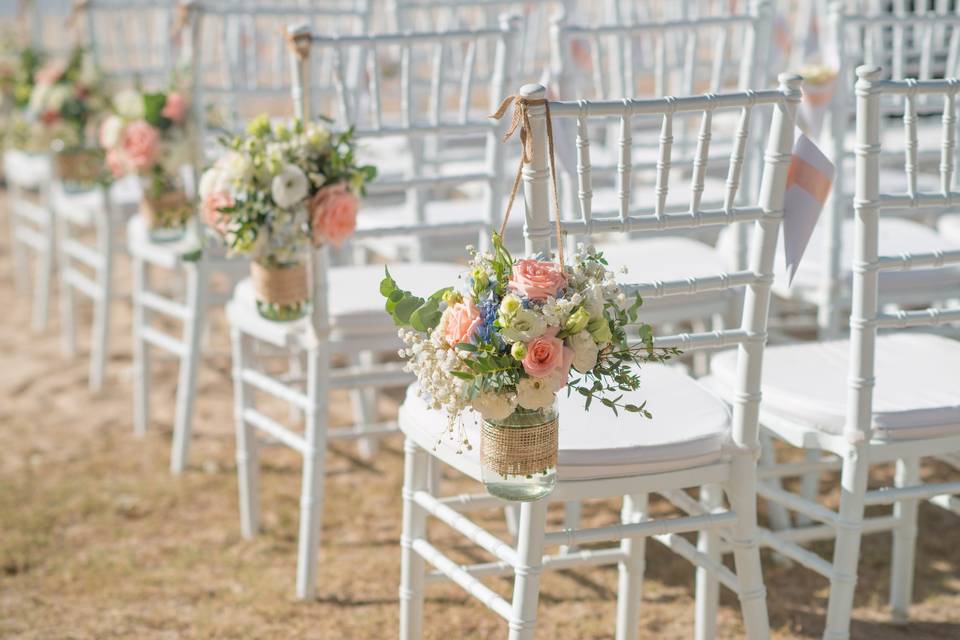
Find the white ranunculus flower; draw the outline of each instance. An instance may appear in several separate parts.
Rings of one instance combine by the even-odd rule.
[[[508,326],[504,327],[501,332],[502,337],[508,342],[527,342],[543,334],[547,328],[547,323],[543,316],[539,313],[530,309],[525,309],[521,308],[516,311],[509,321]]]
[[[122,120],[117,115],[110,115],[105,119],[101,125],[99,133],[99,141],[102,147],[107,148],[114,148],[119,144],[124,125]]]
[[[253,167],[251,163],[247,157],[240,153],[236,152],[230,152],[222,159],[222,166],[226,179],[232,182],[243,180],[251,175]]]
[[[271,193],[274,201],[280,208],[291,208],[306,198],[308,191],[308,181],[303,172],[296,166],[288,164],[281,169],[280,173],[273,178],[271,185]]]
[[[556,392],[563,386],[563,379],[558,371],[542,378],[522,378],[517,386],[517,394],[518,404],[522,407],[529,410],[538,410],[550,406],[554,401]]]
[[[198,192],[201,199],[205,199],[214,193],[222,191],[222,186],[224,182],[222,169],[215,165],[204,172],[200,179],[198,187]]]
[[[503,420],[512,414],[516,408],[517,404],[517,397],[512,394],[503,394],[492,392],[486,392],[476,396],[471,403],[474,410],[478,411],[485,420]]]
[[[582,373],[588,372],[596,365],[599,352],[599,348],[590,333],[584,330],[567,338],[567,345],[573,350],[574,354],[572,365],[576,370]]]
[[[144,117],[144,109],[143,98],[140,93],[132,89],[127,89],[117,93],[113,100],[114,107],[119,115],[124,118],[130,120],[137,120]]]

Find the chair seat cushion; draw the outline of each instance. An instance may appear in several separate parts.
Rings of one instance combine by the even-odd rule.
[[[20,186],[21,188],[34,189],[38,188],[50,181],[52,174],[51,155],[43,153],[31,153],[10,149],[3,152],[3,167],[5,179],[10,183]]]
[[[826,251],[824,244],[825,225],[822,219],[813,232],[792,285],[788,286],[782,242],[778,247],[775,263],[775,276],[772,290],[781,297],[799,297],[808,299],[817,293],[826,263]],[[879,250],[881,255],[892,255],[955,249],[960,248],[960,240],[952,241],[930,228],[910,220],[899,218],[881,218],[879,226]],[[944,268],[940,269],[915,269],[907,271],[884,271],[880,273],[880,295],[901,297],[905,296],[921,301],[938,299],[934,292],[960,288],[960,268]],[[848,291],[851,285],[855,228],[853,219],[844,222],[840,263],[842,284]],[[727,247],[732,239],[728,229],[721,235],[720,246]],[[730,250],[723,255],[733,255]]]
[[[940,217],[938,223],[938,231],[949,241],[960,246],[960,213],[955,213],[946,215]]]
[[[879,439],[901,439],[930,438],[960,433],[960,341],[929,334],[899,333],[879,336],[877,343],[873,420],[874,438]],[[848,385],[849,340],[829,341],[770,347],[764,353],[762,411],[832,434],[841,434],[845,421]],[[731,388],[735,379],[736,351],[727,351],[712,358],[713,378],[720,388]]]
[[[330,316],[336,330],[351,333],[375,331],[396,331],[393,322],[384,309],[384,300],[379,292],[379,284],[384,275],[384,264],[332,267],[328,272]],[[426,296],[442,288],[455,284],[464,267],[446,263],[425,262],[414,264],[399,263],[389,265],[390,273],[401,287],[421,296]],[[247,309],[256,317],[254,287],[248,277],[237,285],[234,295],[237,309]],[[285,326],[290,333],[304,331],[307,327],[309,320],[305,318],[298,321],[272,324]]]
[[[632,283],[676,280],[691,277],[715,276],[728,271],[724,260],[715,248],[705,243],[688,238],[664,236],[656,238],[629,240],[619,242],[599,243],[595,246],[602,252],[611,269],[618,274],[620,267],[627,267],[627,273],[617,277],[622,283]],[[688,305],[694,300],[694,296],[677,295],[644,299],[643,311]],[[730,291],[713,291],[694,295],[696,304],[710,307],[723,306],[729,299]]]
[[[558,394],[560,428],[558,473],[560,480],[581,480],[621,477],[673,471],[711,463],[720,458],[729,429],[730,417],[724,402],[681,371],[664,365],[648,365],[641,370],[644,388],[625,397],[622,402],[648,401],[647,408],[654,414],[652,419],[621,411],[618,417],[597,402],[586,412],[580,394]],[[446,438],[436,445],[448,426],[448,414],[430,408],[415,384],[410,386],[400,412],[400,428],[428,452],[433,446],[455,448]],[[464,473],[479,479],[479,414],[468,410],[461,418],[473,448],[446,459]]]

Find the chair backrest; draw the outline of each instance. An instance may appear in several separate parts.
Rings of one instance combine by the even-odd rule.
[[[732,401],[734,409],[733,436],[736,446],[756,448],[761,365],[766,334],[775,253],[794,138],[795,111],[800,99],[800,77],[782,73],[778,90],[643,100],[588,101],[555,101],[527,106],[532,138],[532,161],[523,170],[525,209],[525,240],[527,254],[549,253],[556,227],[565,235],[588,236],[595,232],[653,234],[666,231],[752,222],[754,228],[748,269],[708,276],[637,284],[627,287],[646,297],[688,294],[744,287],[746,291],[740,328],[656,338],[655,345],[687,350],[739,346],[737,385]],[[664,161],[658,175],[657,190],[652,207],[647,199],[634,198],[629,182],[630,164],[624,164],[619,170],[621,209],[615,217],[595,218],[592,209],[590,122],[619,117],[622,125],[621,147],[630,150],[630,120],[640,117],[660,118],[665,135],[661,138],[660,154]],[[720,209],[704,209],[700,203],[702,182],[706,165],[706,144],[701,144],[697,156],[702,162],[693,166],[689,212],[680,214],[665,213],[663,204],[669,185],[667,172],[672,152],[670,129],[673,118],[680,113],[700,113],[706,140],[722,137],[712,126],[714,114],[725,109],[741,113],[736,129],[722,133],[731,139],[733,150],[727,162],[728,177],[726,204]],[[575,127],[552,127],[555,135],[575,135],[578,154],[580,220],[551,221],[551,206],[547,107],[554,124],[569,120]],[[736,205],[736,194],[741,182],[744,148],[753,126],[763,130],[770,124],[760,196],[748,205]],[[546,90],[539,85],[527,85],[520,90],[521,99],[535,101],[543,99]],[[763,112],[773,107],[771,122],[751,119],[753,112]]]
[[[242,2],[225,2],[214,0],[195,0],[183,4],[189,36],[185,36],[190,61],[193,117],[197,127],[198,167],[210,156],[215,145],[215,131],[235,132],[251,118],[265,112],[278,117],[293,115],[289,98],[291,86],[287,65],[288,45],[285,39],[287,24],[304,23],[321,32],[361,33],[368,27],[370,15],[369,0],[345,0],[320,3],[302,3],[289,0],[246,0]],[[333,85],[318,85],[312,88],[319,94],[333,92]]]
[[[960,322],[960,307],[888,312],[880,312],[878,304],[878,280],[881,271],[929,268],[934,270],[952,265],[960,265],[960,250],[881,256],[878,245],[880,213],[908,208],[919,211],[954,206],[960,199],[960,193],[955,187],[957,136],[957,95],[960,90],[960,80],[882,80],[883,72],[878,66],[865,65],[856,69],[856,172],[854,205],[856,218],[855,249],[853,263],[853,305],[850,321],[851,326],[848,405],[844,434],[851,443],[869,440],[871,436],[876,338],[878,329],[892,329]],[[924,97],[940,100],[942,127],[939,190],[920,191],[917,184],[918,159],[917,104]],[[896,193],[888,188],[881,189],[880,162],[883,140],[881,124],[884,99],[899,101],[902,105],[906,152],[904,160],[907,188],[905,192]]]
[[[496,27],[501,13],[509,13],[520,16],[521,35],[508,81],[521,81],[538,77],[542,69],[548,64],[549,58],[547,31],[550,16],[556,13],[565,13],[575,10],[577,3],[572,0],[390,0],[389,10],[399,33],[410,30],[427,31],[471,29]]]
[[[161,88],[168,82],[175,65],[176,57],[174,44],[170,39],[177,12],[176,0],[87,0],[75,10],[75,25],[84,29],[83,41],[90,50],[95,62],[108,79],[118,84],[138,83],[145,88]]]
[[[293,98],[296,115],[309,120],[331,115],[338,130],[352,128],[359,143],[390,138],[403,138],[412,152],[409,164],[399,175],[381,174],[368,188],[369,194],[403,193],[413,215],[405,221],[357,230],[357,237],[415,236],[420,238],[478,231],[481,248],[500,217],[503,188],[503,146],[499,139],[500,126],[488,118],[507,89],[506,78],[520,28],[516,17],[503,16],[497,28],[352,36],[320,36],[301,26],[290,28]],[[484,199],[478,216],[458,215],[454,221],[428,222],[425,214],[426,192],[452,190],[471,183],[483,185]],[[441,168],[425,162],[417,152],[426,141],[438,139],[454,140],[480,136],[485,145],[483,169],[450,165]],[[347,61],[357,56],[366,71],[366,87],[351,93],[346,82]],[[325,299],[326,252],[321,250],[314,259],[314,301]],[[337,94],[318,100],[310,85],[324,71],[332,73]],[[314,303],[316,327],[327,327],[326,304]],[[480,72],[490,79],[486,86],[479,86],[475,79]],[[486,60],[477,55],[483,46],[495,54]],[[427,85],[416,80],[417,73],[431,79]],[[416,65],[416,61],[429,61],[428,65]]]

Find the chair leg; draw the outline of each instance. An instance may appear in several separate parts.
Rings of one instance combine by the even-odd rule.
[[[132,300],[133,314],[132,323],[133,335],[134,433],[139,436],[145,435],[149,419],[149,407],[150,355],[149,348],[142,336],[142,329],[147,326],[149,319],[148,313],[141,301],[141,293],[147,289],[149,284],[149,266],[141,259],[136,256],[132,256]]]
[[[252,396],[247,394],[246,384],[242,381],[242,373],[247,366],[250,355],[250,338],[234,327],[231,331],[233,359],[234,397],[234,412],[236,435],[236,456],[239,496],[239,505],[241,532],[244,538],[251,538],[256,535],[259,525],[259,482],[258,445],[254,429],[244,417],[245,410],[253,405]]]
[[[894,515],[900,520],[893,532],[893,548],[890,597],[891,615],[893,621],[902,623],[908,620],[913,587],[918,508],[919,504],[918,499],[897,501],[894,506]],[[906,487],[919,483],[919,461],[914,458],[897,460],[895,483],[897,487]]]
[[[183,341],[187,349],[180,362],[171,457],[171,473],[178,474],[186,467],[192,428],[193,407],[196,394],[197,371],[199,367],[201,345],[200,341],[205,321],[206,297],[208,274],[203,262],[186,266],[187,286],[185,301],[190,313],[185,321]]]
[[[791,527],[791,519],[788,511],[781,503],[774,501],[767,501],[767,512],[771,525],[774,530],[783,530]],[[761,430],[760,435],[760,441],[761,451],[759,463],[759,467],[772,467],[776,466],[776,458],[774,450],[774,443],[773,439],[768,432]],[[777,488],[782,488],[782,484],[779,478],[775,478],[764,481],[771,483]]]
[[[731,533],[731,538],[738,581],[738,593],[747,639],[752,640],[769,639],[769,625],[758,540],[756,507],[755,462],[751,455],[741,454],[736,456],[732,462],[731,477],[726,489],[727,498],[738,517]]]
[[[415,491],[428,489],[428,461],[432,458],[411,440],[407,439],[404,446],[405,458],[403,495],[403,528],[401,536],[401,582],[399,591],[400,607],[400,625],[399,636],[400,640],[419,640],[422,636],[424,592],[425,563],[423,558],[411,548],[415,539],[426,539],[427,531],[427,513],[412,500]]]
[[[800,495],[806,500],[810,502],[816,502],[819,491],[819,483],[820,475],[819,471],[810,471],[802,476],[800,487]],[[820,451],[815,449],[806,449],[804,455],[805,461],[812,463],[818,461],[821,455]],[[803,514],[797,513],[795,519],[798,526],[808,526],[813,524],[811,519]]]
[[[69,237],[70,231],[69,223],[62,219],[57,221],[57,234],[60,239],[58,246],[58,258],[57,262],[59,294],[59,307],[61,323],[61,337],[62,351],[67,357],[72,358],[76,356],[76,297],[75,292],[65,276],[71,267],[70,258],[63,249],[63,243]]]
[[[621,550],[627,557],[618,564],[618,585],[616,631],[616,640],[636,640],[638,636],[638,628],[642,590],[645,568],[645,538],[631,538],[622,540],[620,544]],[[620,521],[624,523],[638,523],[646,518],[648,494],[624,495]]]
[[[50,289],[55,267],[56,243],[53,217],[51,213],[48,218],[46,228],[42,230],[46,235],[44,248],[38,252],[35,268],[34,294],[32,314],[32,327],[34,331],[41,332],[46,330],[48,323]]]
[[[534,637],[538,604],[547,506],[546,499],[533,502],[525,502],[521,504],[517,552],[518,566],[515,567],[515,579],[512,604],[512,613],[509,622],[509,640],[532,640]]]
[[[17,187],[11,184],[8,199],[10,206],[8,211],[9,225],[9,242],[11,247],[13,278],[17,293],[26,296],[29,292],[29,277],[28,270],[29,266],[28,253],[25,245],[16,239],[16,233],[20,223],[17,213],[18,201],[23,199],[23,192]]]
[[[580,527],[582,511],[582,505],[580,501],[568,501],[564,503],[564,529],[577,529]],[[573,553],[579,548],[575,545],[563,545],[559,548],[561,553]]]
[[[327,433],[327,411],[329,358],[327,349],[322,345],[317,349],[311,350],[308,357],[307,378],[308,395],[310,400],[306,416],[306,446],[300,502],[301,507],[296,592],[298,599],[311,599],[315,596],[317,555],[321,536],[324,499],[324,469]]]
[[[844,458],[841,476],[841,494],[833,561],[833,574],[830,581],[830,593],[824,638],[830,640],[846,640],[849,636],[849,628],[856,585],[864,506],[864,499],[867,486],[868,462],[858,449],[851,449]]]
[[[351,397],[354,418],[361,429],[367,429],[377,422],[376,390],[372,388],[359,388],[351,391]],[[365,458],[372,458],[377,452],[379,443],[376,437],[360,438],[357,443],[359,454]],[[371,367],[374,363],[374,354],[369,351],[361,351],[354,359],[354,364],[364,367]]]
[[[716,637],[716,620],[719,601],[719,582],[715,573],[699,566],[696,571],[696,595],[695,636],[696,640],[711,640]],[[718,534],[714,531],[701,531],[698,535],[698,550],[714,561],[720,562],[721,556],[719,547],[720,541]],[[722,495],[721,488],[716,485],[706,485],[701,488],[700,502],[707,512],[711,512],[722,505]]]
[[[94,299],[94,319],[92,328],[90,372],[89,386],[91,391],[98,392],[102,389],[109,348],[110,310],[112,300],[113,238],[113,229],[108,211],[97,228],[99,251],[104,263],[97,273],[98,299]]]

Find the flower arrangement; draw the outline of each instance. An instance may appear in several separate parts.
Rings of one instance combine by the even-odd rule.
[[[356,165],[352,130],[334,136],[323,123],[305,123],[301,121],[271,123],[267,115],[252,120],[244,134],[222,141],[227,151],[202,177],[200,184],[201,208],[204,222],[221,235],[231,252],[278,264],[293,263],[308,245],[319,246],[328,243],[339,247],[355,230],[359,196],[365,194],[365,185],[376,176],[376,167]]]
[[[654,349],[649,325],[639,325],[639,347],[628,344],[627,326],[637,324],[640,296],[628,297],[617,283],[601,253],[581,246],[572,266],[564,266],[540,256],[514,260],[494,234],[491,253],[471,252],[470,270],[460,287],[443,289],[424,300],[398,288],[388,271],[380,289],[405,345],[401,353],[434,408],[446,410],[452,421],[470,407],[487,420],[502,420],[520,408],[533,412],[551,406],[558,391],[567,388],[584,396],[587,409],[595,399],[618,414],[620,409],[650,417],[644,404],[622,403],[623,393],[639,389],[640,380],[635,367],[643,362],[664,361],[680,352]]]
[[[310,246],[341,245],[355,230],[360,197],[365,193],[365,185],[376,176],[376,167],[357,165],[352,129],[335,135],[321,122],[272,122],[264,115],[252,120],[244,133],[221,141],[227,151],[201,178],[199,187],[202,220],[221,236],[231,254],[250,256],[261,269],[264,282],[268,279],[267,272],[277,275],[287,267],[301,265],[303,255]],[[259,302],[276,307],[267,317],[289,319],[303,314],[303,304],[289,304],[270,300],[269,286],[265,286]],[[285,286],[306,295],[305,285]]]
[[[29,150],[39,150],[39,144],[31,144],[31,128],[25,116],[25,111],[34,87],[34,79],[37,71],[43,63],[44,58],[40,51],[29,46],[20,46],[12,35],[5,36],[0,47],[0,126],[0,135],[4,144],[15,148]]]
[[[185,93],[177,88],[175,79],[172,88],[165,91],[147,92],[135,89],[128,89],[118,92],[112,99],[112,113],[102,121],[99,131],[99,143],[106,152],[106,164],[114,176],[136,175],[140,177],[143,189],[141,208],[156,239],[174,239],[181,236],[193,209],[180,182],[182,168],[191,163],[192,142],[188,125],[189,104]]]

